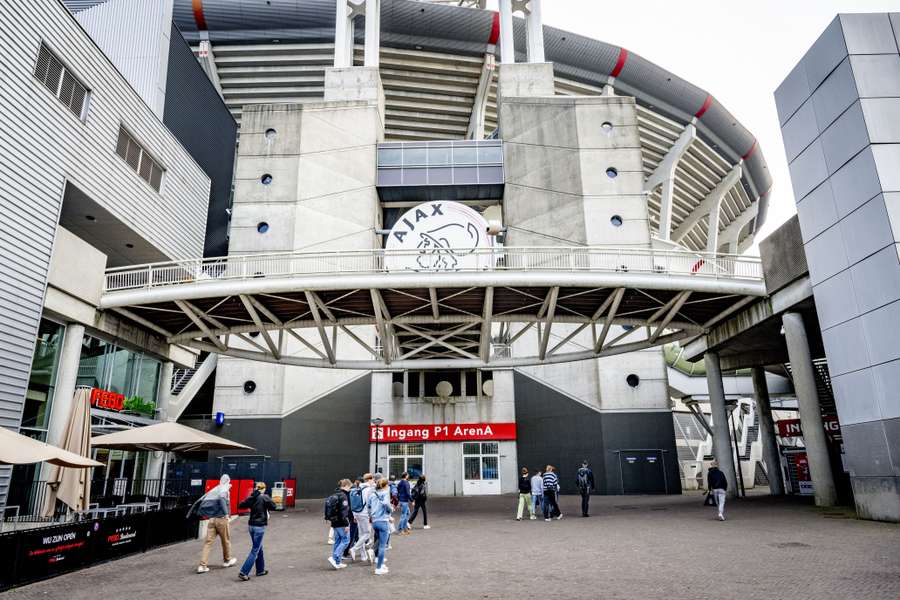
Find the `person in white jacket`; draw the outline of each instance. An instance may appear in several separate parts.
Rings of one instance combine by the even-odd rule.
[[[369,498],[374,492],[375,486],[372,473],[365,473],[363,476],[363,482],[361,486],[360,485],[363,507],[361,511],[352,513],[358,528],[358,540],[350,549],[351,558],[355,561],[358,553],[361,557],[362,561],[372,560],[372,550],[367,551],[366,547],[371,537],[371,527],[370,518],[367,506]]]
[[[543,485],[542,471],[539,468],[531,479],[531,492],[533,507],[532,515],[536,515],[542,509]]]

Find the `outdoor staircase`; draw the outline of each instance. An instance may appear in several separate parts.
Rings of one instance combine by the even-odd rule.
[[[181,369],[174,371],[170,385],[170,393],[166,413],[166,417],[170,422],[178,419],[216,368],[218,360],[218,354],[201,354],[193,368]]]

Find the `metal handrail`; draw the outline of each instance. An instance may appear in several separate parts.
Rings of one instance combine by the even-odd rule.
[[[668,250],[598,247],[499,247],[472,249],[445,249],[450,254],[481,257],[471,267],[454,269],[461,272],[508,271],[526,272],[549,271],[585,272],[651,273],[660,276],[673,275],[720,279],[762,281],[762,266],[759,258],[730,254],[711,254]],[[111,268],[106,271],[105,288],[106,292],[212,281],[345,274],[402,272],[390,268],[391,262],[403,257],[418,258],[422,253],[417,250],[371,250],[297,252],[233,255],[227,257],[190,259]]]

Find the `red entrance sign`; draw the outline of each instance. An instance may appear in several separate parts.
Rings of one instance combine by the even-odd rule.
[[[92,388],[90,396],[90,405],[98,408],[116,411],[122,411],[124,407],[125,396],[117,393],[96,388]]]
[[[781,437],[802,437],[802,429],[800,419],[784,419],[776,422],[778,429],[778,435]],[[829,436],[837,435],[841,432],[837,417],[831,415],[827,415],[823,417],[823,425],[826,432]]]
[[[412,442],[447,441],[512,440],[516,440],[516,423],[473,423],[471,424],[427,424],[409,425],[411,424],[370,426],[370,442]]]

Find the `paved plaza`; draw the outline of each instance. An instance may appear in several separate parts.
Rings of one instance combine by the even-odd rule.
[[[900,599],[900,526],[859,520],[838,509],[821,510],[799,500],[774,500],[764,495],[729,503],[726,523],[714,520],[714,509],[703,507],[696,492],[678,497],[593,497],[591,519],[578,518],[578,497],[564,497],[561,504],[566,516],[560,521],[514,521],[514,497],[434,498],[429,504],[432,530],[415,530],[409,538],[394,537],[388,560],[390,575],[375,577],[369,567],[357,563],[337,573],[328,566],[321,501],[304,501],[293,511],[274,514],[266,537],[265,550],[270,576],[239,583],[237,567],[224,570],[212,561],[209,574],[194,574],[202,542],[192,541],[158,549],[6,592],[9,599],[58,598],[69,600],[115,598],[127,600],[161,599],[282,598],[512,598],[697,599],[764,598],[797,599]],[[242,562],[249,546],[243,517],[233,530],[235,553]]]

